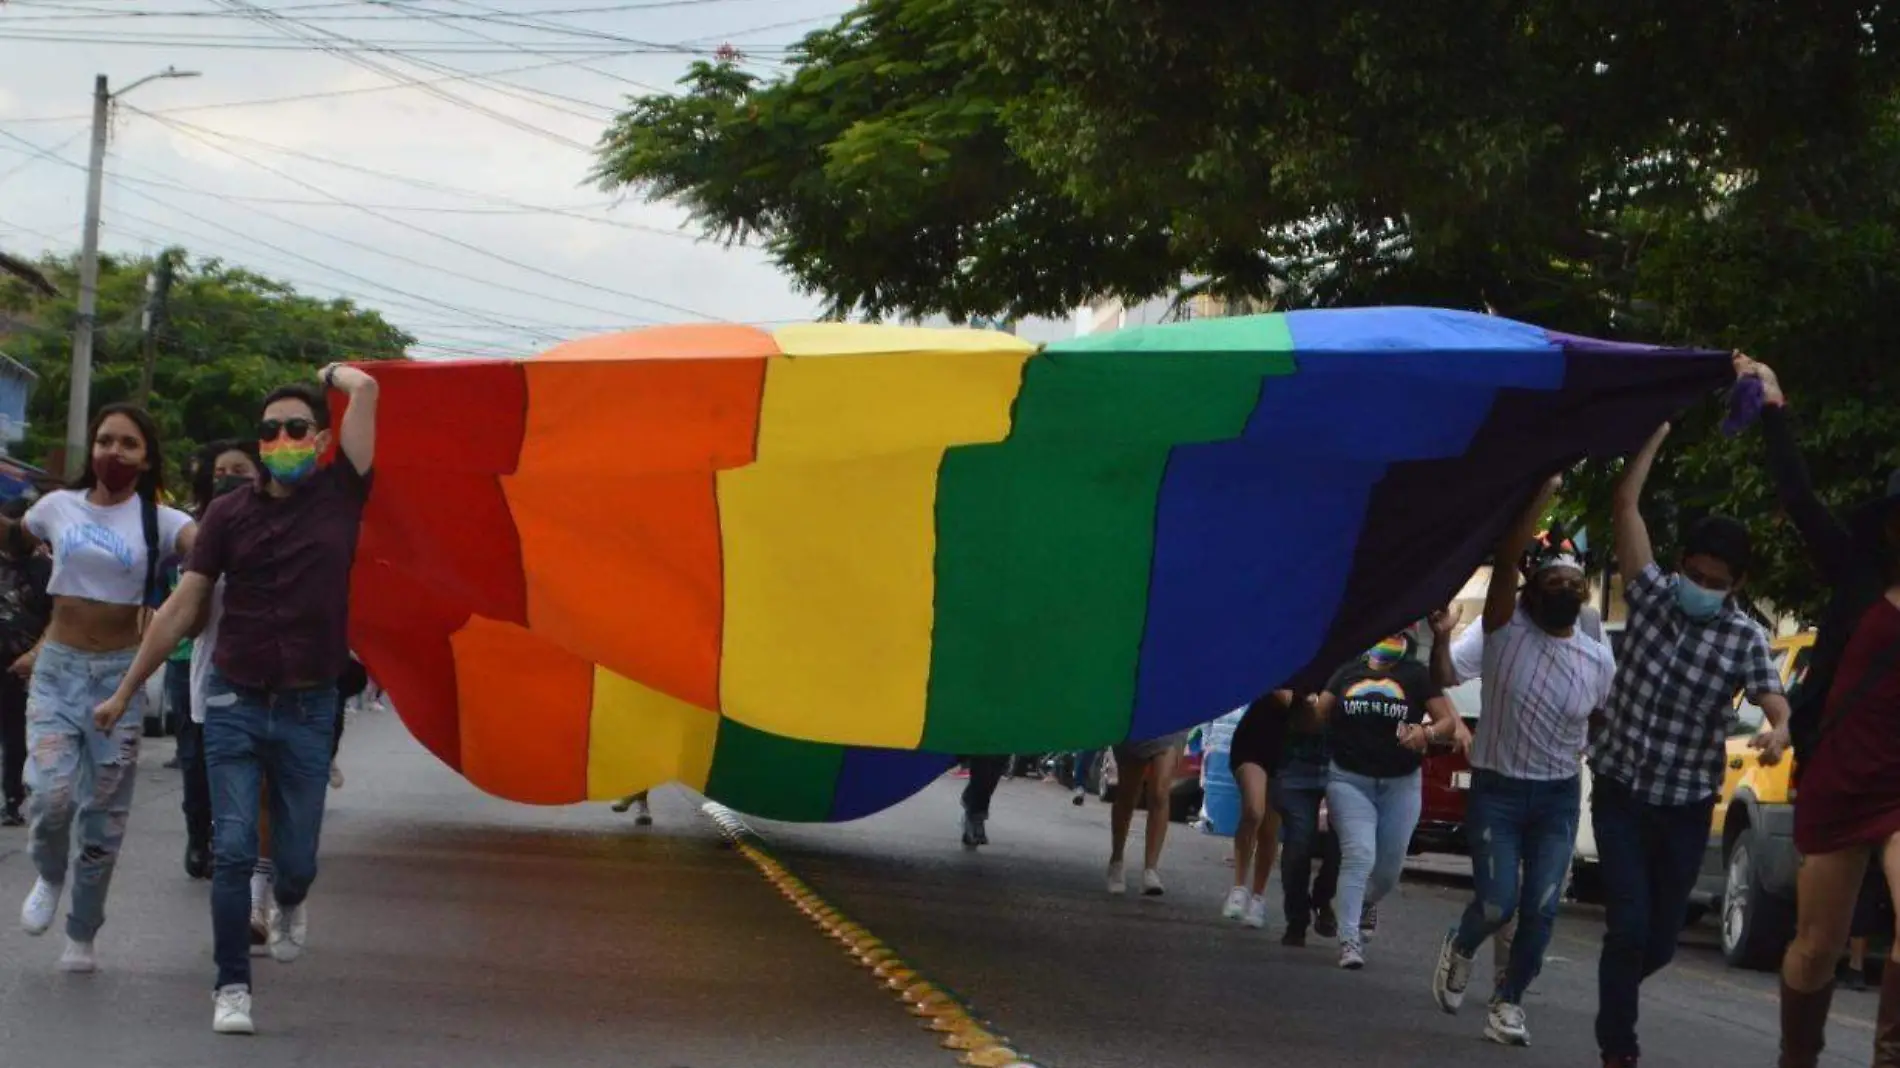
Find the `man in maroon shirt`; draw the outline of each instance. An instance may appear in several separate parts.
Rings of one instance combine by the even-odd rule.
[[[327,467],[317,464],[333,442],[326,394],[307,386],[285,386],[268,397],[257,434],[266,475],[256,487],[220,496],[200,520],[198,538],[179,585],[147,627],[136,659],[115,696],[98,708],[95,718],[107,729],[123,715],[129,699],[205,613],[221,579],[223,607],[206,691],[203,742],[213,802],[215,863],[212,904],[217,979],[214,1003],[214,1031],[251,1034],[250,879],[258,854],[258,797],[268,783],[276,883],[269,946],[272,957],[286,964],[300,956],[307,932],[304,902],[316,874],[318,843],[339,707],[337,682],[347,663],[348,588],[362,512],[370,490],[378,384],[360,369],[334,365],[322,372],[324,385],[347,394],[350,403],[336,438],[340,455]]]

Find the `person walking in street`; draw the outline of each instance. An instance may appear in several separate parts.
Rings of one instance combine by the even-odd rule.
[[[1763,394],[1762,424],[1777,493],[1831,593],[1817,633],[1808,674],[1797,696],[1788,733],[1797,749],[1794,836],[1802,861],[1798,875],[1796,933],[1784,956],[1781,975],[1781,1068],[1814,1068],[1823,1050],[1840,946],[1849,938],[1870,866],[1883,865],[1889,886],[1900,886],[1900,470],[1890,476],[1886,494],[1843,522],[1824,505],[1814,490],[1788,422],[1787,399],[1772,369],[1739,353],[1735,357],[1738,380],[1757,379]],[[1898,940],[1883,979],[1874,1035],[1874,1068],[1900,1068],[1900,963]]]
[[[208,606],[216,583],[225,580],[223,612],[207,686],[204,742],[213,797],[215,869],[211,896],[216,963],[213,1028],[223,1034],[254,1032],[249,929],[250,880],[257,857],[258,792],[268,782],[275,871],[269,953],[282,964],[298,960],[309,936],[305,900],[314,881],[339,700],[338,683],[349,658],[347,635],[349,584],[363,510],[371,490],[378,393],[376,380],[358,368],[333,365],[323,370],[323,385],[348,395],[348,411],[334,435],[326,394],[303,385],[283,386],[267,397],[257,435],[266,478],[253,488],[219,498],[209,510],[179,586],[153,620],[125,679],[96,712],[101,725],[118,722],[137,689]],[[318,466],[334,441],[339,447],[335,462]]]
[[[46,544],[51,548],[52,617],[32,665],[26,729],[31,855],[38,877],[21,910],[21,928],[35,937],[50,930],[70,873],[73,881],[61,970],[88,973],[97,968],[93,942],[105,919],[105,903],[128,823],[146,712],[143,691],[125,690],[125,705],[132,713],[101,724],[92,708],[121,686],[138,647],[141,622],[158,591],[163,560],[193,548],[197,530],[187,514],[159,504],[164,466],[160,436],[150,415],[134,405],[112,404],[101,407],[90,425],[90,464],[72,487],[43,495],[19,521],[0,519],[11,553],[18,558]]]
[[[1146,897],[1160,897],[1166,892],[1158,870],[1171,816],[1171,790],[1183,748],[1192,733],[1191,729],[1149,740],[1118,745],[1112,750],[1118,777],[1111,807],[1111,854],[1106,875],[1107,892],[1116,896],[1126,893],[1124,852],[1136,810],[1145,798],[1148,807],[1144,846],[1144,863],[1141,875],[1141,894]]]
[[[184,781],[183,802],[188,828],[187,871],[192,872],[195,858],[194,845],[201,845],[205,853],[202,879],[211,877],[212,807],[210,783],[203,742],[207,692],[215,648],[223,614],[223,580],[213,588],[202,627],[191,645],[191,655],[187,670],[188,720],[178,742]],[[194,469],[193,486],[194,515],[205,516],[214,501],[230,493],[256,488],[262,470],[255,441],[225,440],[206,445]],[[258,804],[260,856],[250,880],[252,903],[250,934],[254,954],[267,946],[273,869],[270,859],[268,789],[260,789]]]
[[[613,803],[611,807],[614,812],[624,814],[631,810],[634,814],[636,826],[645,827],[653,823],[649,802],[649,791],[642,790]]]
[[[1762,707],[1767,723],[1754,741],[1764,765],[1778,762],[1788,743],[1788,707],[1764,630],[1735,603],[1752,561],[1748,531],[1732,518],[1708,517],[1693,523],[1685,533],[1675,574],[1658,565],[1641,508],[1642,490],[1670,427],[1665,423],[1628,463],[1612,494],[1616,554],[1629,610],[1623,652],[1592,750],[1592,813],[1606,900],[1606,928],[1600,960],[1596,1034],[1605,1068],[1632,1068],[1641,1056],[1637,1032],[1641,983],[1671,961],[1707,845],[1714,805],[1723,782],[1726,740],[1738,690]]]
[[[1273,700],[1286,706],[1285,736],[1269,778],[1271,801],[1280,818],[1282,837],[1280,859],[1284,909],[1287,925],[1281,940],[1285,947],[1304,948],[1308,930],[1326,940],[1338,937],[1338,923],[1334,905],[1340,880],[1341,853],[1338,835],[1327,823],[1326,798],[1332,756],[1326,724],[1317,714],[1312,695],[1283,690]]]
[[[962,843],[966,849],[975,849],[989,844],[987,833],[987,823],[994,794],[1012,759],[1009,755],[965,757],[968,778],[961,797],[962,819]]]
[[[1582,565],[1574,556],[1557,552],[1540,560],[1520,595],[1514,564],[1528,544],[1559,483],[1553,479],[1544,486],[1497,546],[1480,631],[1483,643],[1482,712],[1468,758],[1473,772],[1466,815],[1475,892],[1460,921],[1444,937],[1433,979],[1433,996],[1443,1011],[1455,1014],[1461,1008],[1478,948],[1518,918],[1507,965],[1494,990],[1484,1034],[1488,1040],[1517,1047],[1530,1044],[1522,998],[1539,972],[1549,944],[1573,854],[1581,807],[1581,768],[1589,718],[1606,701],[1616,668],[1606,646],[1580,633],[1577,621],[1589,592]],[[1451,656],[1433,656],[1440,685],[1457,683],[1442,673]]]
[[[35,653],[53,612],[48,588],[52,564],[45,554],[35,551],[20,552],[10,545],[0,541],[0,656],[10,668],[0,675],[0,827],[24,827],[27,696],[26,680],[31,674]],[[30,501],[18,497],[0,507],[0,516],[15,523],[24,518]]]
[[[1458,721],[1449,701],[1434,683],[1429,668],[1414,657],[1412,638],[1401,632],[1381,641],[1358,659],[1339,669],[1314,701],[1315,714],[1329,725],[1332,748],[1327,797],[1332,823],[1339,836],[1342,857],[1339,902],[1340,967],[1355,971],[1365,966],[1366,913],[1397,886],[1406,853],[1422,811],[1422,756],[1434,740],[1459,745]]]
[[[1281,819],[1278,809],[1270,806],[1273,771],[1282,761],[1287,739],[1288,721],[1295,702],[1301,700],[1290,690],[1277,690],[1249,705],[1235,729],[1227,759],[1241,796],[1241,814],[1234,837],[1234,884],[1221,910],[1227,920],[1241,921],[1255,930],[1267,927],[1267,905],[1265,891],[1280,845]],[[1304,917],[1288,912],[1288,925],[1304,925]]]

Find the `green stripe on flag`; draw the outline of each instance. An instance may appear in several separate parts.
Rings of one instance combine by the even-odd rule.
[[[934,635],[923,749],[945,753],[1000,753],[1103,744],[1123,737],[1131,714],[1152,557],[1155,504],[1173,444],[1231,439],[1241,432],[1258,400],[1261,378],[1293,373],[1293,361],[1283,350],[1162,354],[1147,351],[1046,353],[1028,361],[1010,438],[1002,444],[958,447],[948,451],[939,470]]]
[[[736,810],[762,818],[792,822],[820,822],[829,819],[835,787],[846,749],[840,746],[802,741],[760,731],[722,716],[705,795]]]

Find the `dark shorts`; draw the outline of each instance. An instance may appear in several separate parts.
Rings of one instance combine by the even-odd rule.
[[[1133,764],[1144,763],[1183,746],[1192,733],[1191,729],[1145,741],[1124,743],[1115,746],[1113,750],[1118,768]]]

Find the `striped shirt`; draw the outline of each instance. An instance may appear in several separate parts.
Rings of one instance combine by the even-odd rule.
[[[1488,635],[1476,624],[1459,637],[1452,650],[1454,669],[1462,681],[1470,677],[1474,659],[1479,661],[1482,680],[1481,713],[1469,756],[1471,766],[1511,778],[1553,782],[1579,775],[1590,714],[1606,702],[1615,673],[1615,662],[1606,643],[1583,634],[1581,626],[1568,638],[1555,637],[1534,624],[1521,606],[1508,625]]]

